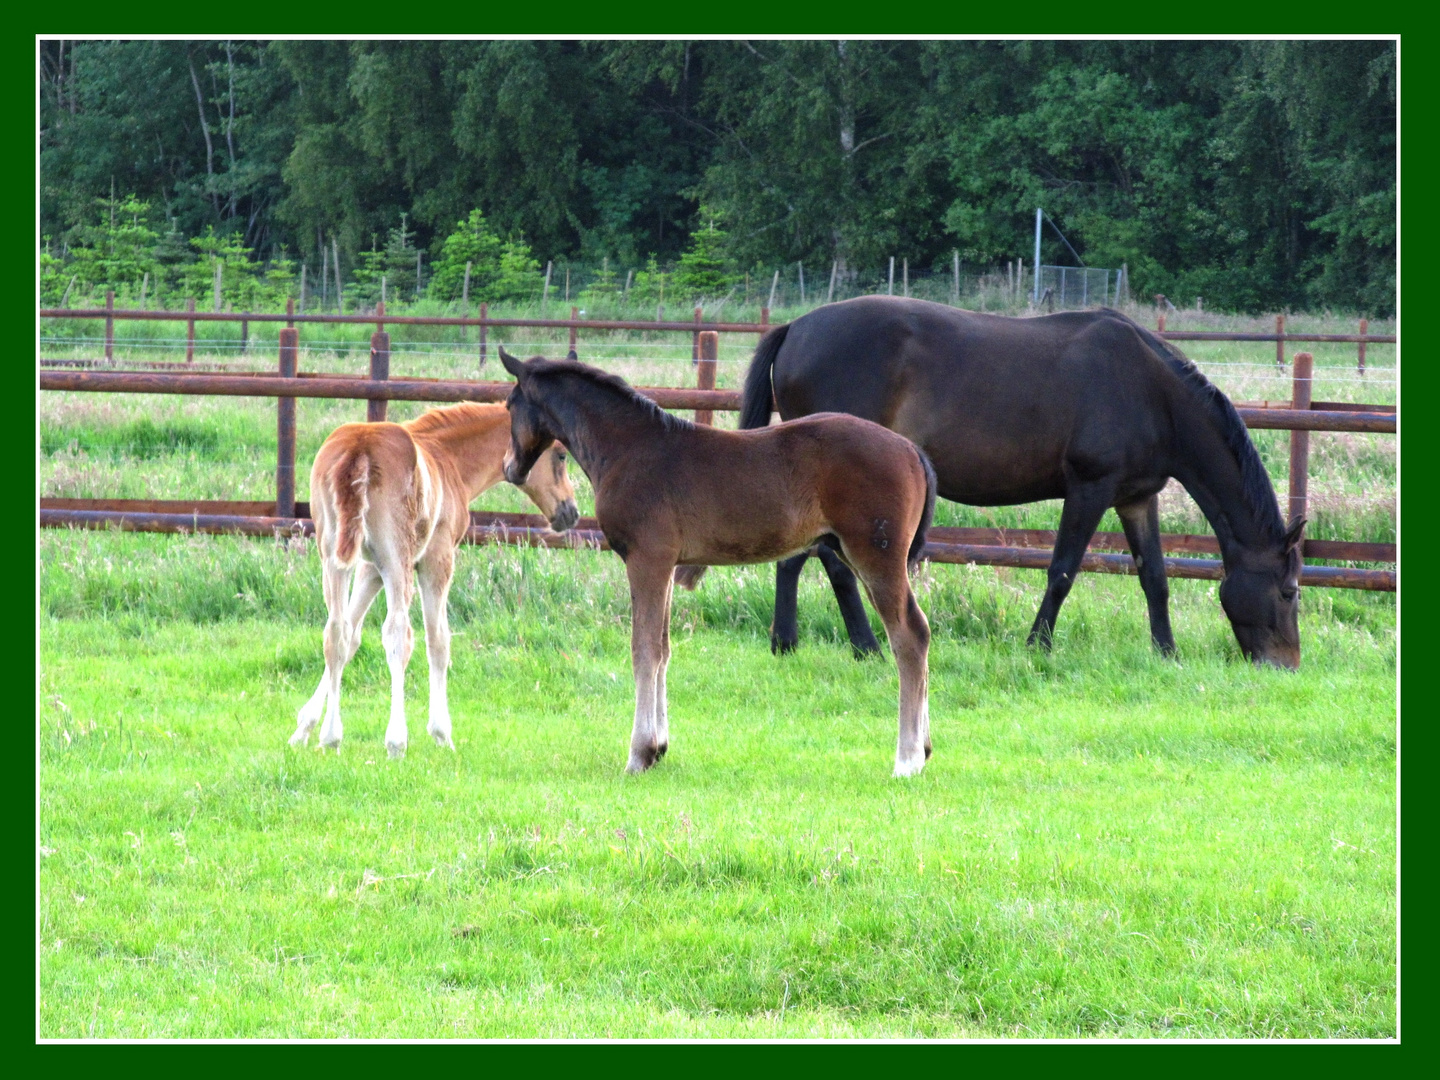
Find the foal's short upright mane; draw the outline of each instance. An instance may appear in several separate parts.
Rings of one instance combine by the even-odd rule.
[[[620,376],[597,370],[587,365],[567,360],[551,360],[537,357],[529,361],[532,376],[568,376],[576,378],[638,407],[648,417],[660,424],[664,430],[681,430],[695,427],[693,423],[667,411],[640,393]]]
[[[475,418],[484,415],[487,407],[473,402],[463,402],[430,410],[414,420],[410,421],[408,425],[412,433],[424,433],[444,429]]]
[[[1102,310],[1128,323],[1200,402],[1217,426],[1227,447],[1239,466],[1243,498],[1253,514],[1256,523],[1273,543],[1279,543],[1287,531],[1279,510],[1273,486],[1245,425],[1228,397],[1206,377],[1192,361],[1172,345],[1125,315],[1107,308]]]

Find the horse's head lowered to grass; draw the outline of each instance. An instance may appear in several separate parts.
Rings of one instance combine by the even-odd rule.
[[[1229,567],[1219,589],[1219,598],[1245,658],[1257,663],[1267,663],[1293,670],[1300,666],[1300,643],[1298,626],[1300,551],[1305,519],[1294,521],[1285,533],[1278,551],[1248,554]]]

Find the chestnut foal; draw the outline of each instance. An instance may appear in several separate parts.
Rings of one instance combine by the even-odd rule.
[[[919,773],[930,753],[927,672],[929,626],[911,591],[908,574],[922,550],[935,500],[935,477],[927,459],[910,441],[877,424],[848,415],[822,414],[754,431],[727,431],[694,424],[665,412],[617,377],[578,362],[535,359],[523,363],[501,349],[502,363],[519,380],[507,403],[511,417],[512,448],[505,461],[506,478],[520,484],[550,446],[561,440],[593,483],[597,520],[611,548],[624,560],[632,597],[632,661],[637,703],[627,771],[642,772],[667,752],[669,740],[665,677],[670,655],[669,626],[674,571],[678,565],[729,565],[767,562],[808,549],[819,540],[834,548],[862,581],[883,621],[899,668],[900,698],[895,776]]]
[[[429,732],[439,746],[453,748],[446,684],[450,639],[446,603],[453,573],[455,549],[470,527],[469,502],[503,479],[502,467],[509,440],[509,416],[503,405],[466,403],[432,410],[407,423],[349,423],[335,430],[320,449],[311,472],[311,511],[323,564],[323,587],[328,616],[324,637],[325,672],[311,700],[300,710],[291,745],[304,746],[324,711],[319,746],[339,748],[341,742],[340,689],[342,672],[359,647],[364,617],[383,584],[388,607],[381,634],[391,675],[391,712],[384,740],[391,758],[403,755],[408,739],[404,705],[404,674],[414,646],[409,613],[418,572],[430,673]],[[578,519],[573,489],[566,474],[564,447],[556,445],[521,486],[558,532],[571,528]]]

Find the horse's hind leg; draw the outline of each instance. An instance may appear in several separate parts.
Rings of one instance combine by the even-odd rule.
[[[657,706],[662,684],[659,677],[662,660],[667,651],[665,628],[668,612],[673,561],[645,557],[632,549],[626,562],[632,602],[632,665],[636,689],[636,702],[627,772],[638,773],[650,768],[660,756],[660,737]]]
[[[330,695],[332,672],[330,639],[333,633],[336,644],[333,654],[337,660],[339,672],[334,675],[337,695],[340,675],[358,650],[364,618],[381,586],[380,575],[372,564],[361,562],[353,575],[349,598],[339,625],[332,631],[327,620],[326,668],[312,697],[300,711],[297,729],[290,741],[292,745],[304,745],[310,732],[323,715]],[[322,745],[339,745],[339,717],[337,704],[334,733],[322,728]],[[340,597],[344,597],[345,587],[343,580],[339,582]],[[334,735],[332,743],[324,743],[325,735]]]
[[[1085,551],[1105,511],[1112,504],[1113,484],[1090,484],[1071,488],[1063,504],[1060,526],[1048,573],[1047,586],[1039,611],[1026,642],[1049,650],[1052,642],[1055,623],[1060,608],[1072,587]]]
[[[836,597],[856,659],[881,652],[880,646],[871,628],[854,572],[843,561],[834,549],[826,543],[820,543],[817,553],[826,571]]]
[[[776,598],[770,638],[773,653],[778,655],[793,651],[798,642],[797,610],[798,606],[798,580],[809,555],[807,551],[776,563]]]
[[[448,706],[447,673],[450,660],[450,631],[448,623],[448,593],[453,576],[454,550],[437,541],[418,567],[419,586],[426,638],[430,691],[428,732],[439,747],[454,749],[451,722]]]
[[[1173,656],[1176,648],[1168,614],[1168,584],[1161,545],[1158,518],[1158,495],[1139,502],[1116,507],[1139,574],[1140,583],[1147,601],[1152,640],[1165,656]]]
[[[329,699],[338,726],[338,705],[339,675],[343,668],[348,640],[348,629],[343,618],[347,589],[353,570],[333,563],[322,554],[322,589],[327,611],[327,619],[323,637],[324,670],[316,691],[298,713],[297,726],[289,741],[292,746],[305,746]]]
[[[414,637],[409,615],[413,594],[413,567],[402,563],[386,573],[382,570],[387,603],[387,615],[381,632],[391,677],[391,712],[385,735],[385,744],[390,758],[402,757],[408,744],[404,700],[404,676],[413,648]]]
[[[897,566],[893,562],[872,568],[858,566],[872,600],[884,623],[892,652],[896,660],[900,683],[899,726],[894,776],[905,777],[919,773],[931,753],[928,706],[928,649],[930,634],[928,623],[911,590],[903,559]]]

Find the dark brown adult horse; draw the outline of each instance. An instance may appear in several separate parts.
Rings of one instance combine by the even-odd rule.
[[[935,477],[927,459],[910,441],[874,423],[844,415],[820,415],[758,431],[734,432],[699,426],[671,415],[634,391],[624,380],[582,363],[535,358],[523,363],[501,349],[501,360],[518,381],[507,402],[511,416],[512,448],[505,465],[506,478],[519,485],[552,442],[562,441],[593,483],[597,520],[612,549],[624,560],[632,597],[632,660],[636,689],[636,707],[627,772],[648,769],[669,748],[666,688],[673,573],[678,564],[706,566],[766,562],[801,551],[820,541],[830,545],[863,581],[882,619],[896,658],[900,682],[899,725],[895,776],[917,774],[930,754],[928,707],[928,624],[910,588],[908,572],[920,555],[935,500]]]
[[[823,411],[845,412],[876,421],[914,440],[934,462],[940,496],[970,505],[1008,505],[1060,497],[1064,502],[1046,590],[1028,640],[1046,646],[1089,541],[1106,509],[1118,510],[1148,604],[1152,639],[1167,654],[1174,650],[1158,524],[1158,494],[1171,476],[1185,486],[1215,530],[1226,571],[1219,597],[1245,657],[1294,669],[1301,662],[1297,618],[1302,518],[1285,528],[1273,488],[1243,423],[1229,401],[1187,358],[1129,318],[1110,309],[1025,318],[978,314],[920,300],[873,296],[828,305],[768,332],[759,343],[745,382],[740,427],[747,430],[768,424],[773,402],[783,420]],[[877,648],[847,568],[820,549],[855,648],[863,653]],[[785,652],[796,644],[796,584],[806,553],[779,564],[772,647]]]

